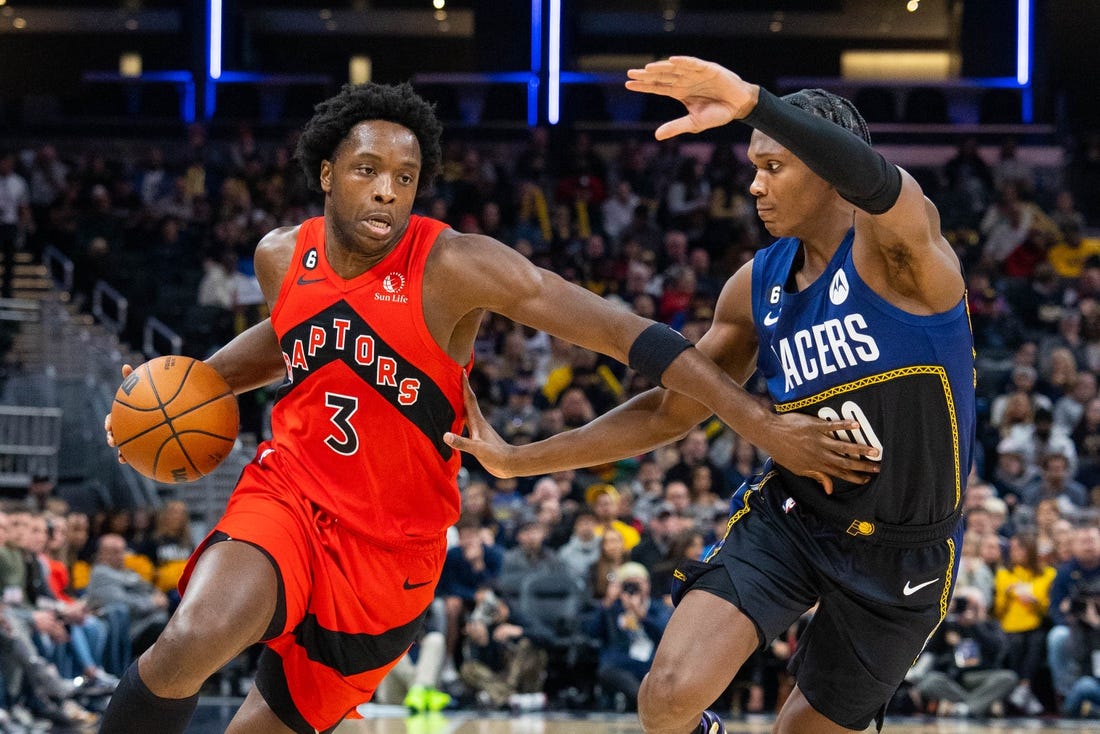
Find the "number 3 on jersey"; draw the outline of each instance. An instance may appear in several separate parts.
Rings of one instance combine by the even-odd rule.
[[[879,453],[877,457],[865,457],[875,461],[881,461],[883,450],[883,445],[872,428],[869,420],[864,412],[856,402],[848,400],[842,404],[839,415],[834,408],[826,406],[818,410],[818,417],[828,421],[834,421],[843,419],[857,421],[861,427],[853,431],[842,430],[835,432],[837,438],[859,444],[871,446],[878,449]]]
[[[327,407],[336,409],[330,418],[335,427],[337,433],[329,435],[324,442],[334,451],[342,455],[349,456],[356,452],[359,444],[359,438],[350,420],[357,410],[359,401],[356,397],[326,392],[325,401]]]

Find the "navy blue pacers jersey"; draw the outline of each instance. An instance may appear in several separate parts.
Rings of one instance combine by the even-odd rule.
[[[785,237],[755,255],[752,267],[753,316],[759,340],[758,364],[778,413],[797,411],[829,419],[854,419],[862,426],[856,433],[842,432],[840,438],[880,448],[881,472],[864,486],[834,480],[834,494],[827,496],[818,483],[779,468],[785,489],[798,504],[850,535],[885,537],[890,526],[942,526],[937,539],[951,536],[969,472],[975,428],[973,340],[965,300],[946,312],[928,316],[912,315],[886,302],[858,277],[852,258],[854,232],[851,228],[823,274],[802,292],[793,291],[791,272],[801,242]]]

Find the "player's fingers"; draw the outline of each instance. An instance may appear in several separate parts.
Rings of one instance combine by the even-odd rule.
[[[674,68],[691,69],[696,69],[703,68],[708,65],[708,62],[693,56],[681,55],[673,55],[666,60],[669,65]]]
[[[860,485],[865,484],[870,481],[871,476],[860,470],[854,470],[843,467],[834,467],[829,469],[832,476],[850,483]]]
[[[855,472],[868,477],[878,474],[881,470],[881,463],[865,459],[844,454],[836,455],[835,462],[835,468],[847,471]]]
[[[819,472],[810,472],[806,474],[809,478],[813,479],[821,484],[824,491],[827,495],[831,495],[833,492],[833,487],[831,478],[826,474]]]
[[[132,373],[134,368],[129,364],[124,364],[121,369],[121,374],[124,379]]]
[[[676,65],[669,59],[660,59],[646,64],[644,71],[650,74],[662,74],[675,73]]]
[[[646,93],[670,97],[678,99],[680,95],[681,88],[657,79],[648,79],[646,80],[630,80],[625,83],[625,87],[630,91]]]
[[[473,391],[467,375],[463,372],[463,400],[466,411],[468,423],[480,421],[484,420],[476,395]]]
[[[655,138],[658,140],[665,140],[679,135],[685,133],[695,132],[695,125],[689,116],[684,116],[661,125],[655,132]]]
[[[876,447],[863,444],[856,444],[851,442],[838,439],[826,439],[826,448],[839,455],[856,459],[866,458],[874,461],[880,457],[880,450]]]
[[[468,439],[452,432],[446,432],[443,438],[444,442],[449,446],[459,451],[469,453],[469,448],[473,443]]]
[[[826,421],[818,424],[818,429],[831,437],[828,442],[829,448],[837,453],[876,458],[880,455],[880,450],[876,447],[866,444],[846,441],[836,437],[839,431],[848,431],[855,432],[864,430],[858,421]]]

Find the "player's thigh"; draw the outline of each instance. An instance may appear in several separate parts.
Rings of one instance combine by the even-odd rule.
[[[273,712],[255,686],[253,686],[242,705],[226,730],[226,734],[297,734],[294,730],[286,726]]]
[[[187,658],[205,660],[213,664],[224,663],[262,638],[275,612],[279,597],[279,591],[276,573],[269,556],[257,547],[245,542],[225,541],[211,544],[204,549],[193,570],[185,594],[158,642],[162,649],[182,647]]]

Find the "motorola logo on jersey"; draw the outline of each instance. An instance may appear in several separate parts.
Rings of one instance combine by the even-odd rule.
[[[878,344],[869,332],[867,322],[860,313],[852,313],[843,317],[830,319],[806,329],[800,329],[790,336],[780,339],[777,346],[785,382],[785,390],[789,391],[808,382],[851,366],[873,362],[879,358],[881,353]]]
[[[830,301],[835,305],[840,305],[844,303],[848,296],[850,288],[845,274],[843,270],[838,270],[835,275],[830,285],[829,292]]]
[[[400,292],[405,288],[406,281],[404,275],[396,272],[392,272],[383,279],[381,286],[385,293],[375,293],[373,298],[377,301],[399,303],[408,303],[408,297]]]

